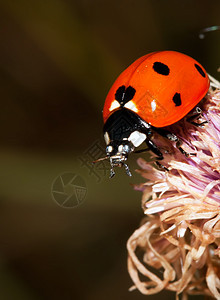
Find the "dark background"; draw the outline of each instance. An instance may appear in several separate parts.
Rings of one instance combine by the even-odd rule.
[[[176,50],[187,54],[198,60],[210,74],[219,79],[217,69],[220,65],[220,31],[210,32],[203,39],[199,39],[200,29],[219,24],[220,1],[216,1],[128,0],[119,1],[107,0],[60,0],[16,1],[0,1],[0,92],[1,98],[0,121],[0,229],[0,299],[84,299],[88,300],[109,299],[159,299],[167,295],[175,300],[174,293],[164,293],[146,298],[137,291],[129,293],[128,289],[132,283],[127,273],[126,258],[127,260],[126,241],[139,224],[143,215],[141,208],[141,194],[133,189],[130,183],[137,183],[144,180],[135,174],[131,179],[124,174],[124,170],[118,170],[116,177],[110,181],[105,169],[101,169],[102,165],[90,169],[88,151],[94,144],[104,146],[102,135],[102,109],[105,97],[111,85],[122,70],[139,57],[153,51],[162,50]],[[81,176],[85,181],[87,188],[86,198],[83,204],[71,209],[62,208],[52,199],[51,190],[53,181],[63,172],[72,172]],[[132,156],[130,160],[130,167],[133,173],[136,167],[136,157]],[[82,160],[86,160],[87,165],[82,166]]]

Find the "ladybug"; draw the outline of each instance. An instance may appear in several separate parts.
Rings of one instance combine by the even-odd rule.
[[[175,123],[187,115],[201,100],[206,94],[209,88],[210,82],[207,74],[203,67],[194,59],[184,54],[173,51],[157,51],[141,57],[131,64],[126,70],[121,73],[112,86],[106,98],[103,110],[104,128],[104,138],[107,145],[105,159],[110,158],[111,170],[110,178],[115,175],[114,166],[125,167],[127,175],[132,175],[126,162],[128,155],[144,142],[146,142],[148,150],[151,150],[156,156],[156,160],[163,160],[163,154],[151,138],[154,131],[174,142],[182,153],[187,154],[180,146],[181,142],[176,135],[164,128]]]

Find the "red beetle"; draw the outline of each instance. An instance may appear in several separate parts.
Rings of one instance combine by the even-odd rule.
[[[116,80],[110,90],[106,98],[103,111],[104,127],[104,137],[107,145],[106,150],[107,155],[104,159],[109,158],[111,166],[111,178],[115,173],[113,168],[116,166],[124,166],[128,175],[131,176],[128,166],[125,162],[131,152],[132,152],[145,141],[149,150],[156,154],[158,160],[164,159],[161,151],[151,139],[153,131],[155,131],[169,139],[176,142],[179,149],[184,153],[186,152],[180,147],[180,142],[177,136],[163,127],[168,126],[175,123],[188,114],[201,100],[206,94],[209,88],[210,82],[207,74],[203,67],[194,59],[181,53],[173,51],[161,51],[148,54],[140,58],[130,65]]]

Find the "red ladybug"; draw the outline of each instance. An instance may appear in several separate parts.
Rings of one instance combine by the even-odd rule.
[[[110,90],[106,98],[103,111],[104,127],[104,138],[107,145],[106,150],[106,158],[110,158],[111,170],[110,178],[115,174],[113,167],[118,166],[124,166],[128,175],[131,176],[128,166],[125,162],[129,154],[145,141],[149,150],[156,154],[158,160],[163,159],[163,155],[151,138],[153,131],[155,131],[169,139],[176,142],[179,149],[184,153],[184,151],[180,146],[180,142],[176,135],[163,128],[175,123],[181,119],[198,104],[208,91],[210,82],[207,74],[203,67],[194,59],[186,55],[173,51],[161,51],[148,54],[140,58],[130,65],[116,80]]]

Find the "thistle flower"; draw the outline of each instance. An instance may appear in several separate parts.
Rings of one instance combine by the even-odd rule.
[[[148,181],[134,188],[143,192],[142,203],[144,212],[147,216],[142,222],[141,227],[135,231],[129,239],[127,244],[128,252],[128,270],[135,285],[131,289],[137,288],[141,292],[146,295],[157,293],[164,289],[176,292],[176,299],[183,292],[183,299],[187,299],[188,294],[201,294],[220,299],[220,83],[210,76],[212,86],[202,106],[202,116],[197,122],[207,122],[202,127],[196,127],[183,119],[171,129],[183,142],[182,149],[192,154],[187,157],[180,153],[175,144],[166,141],[162,138],[155,136],[155,140],[165,154],[162,163],[169,171],[158,170],[153,165],[141,158],[137,159],[141,169],[137,171]]]

